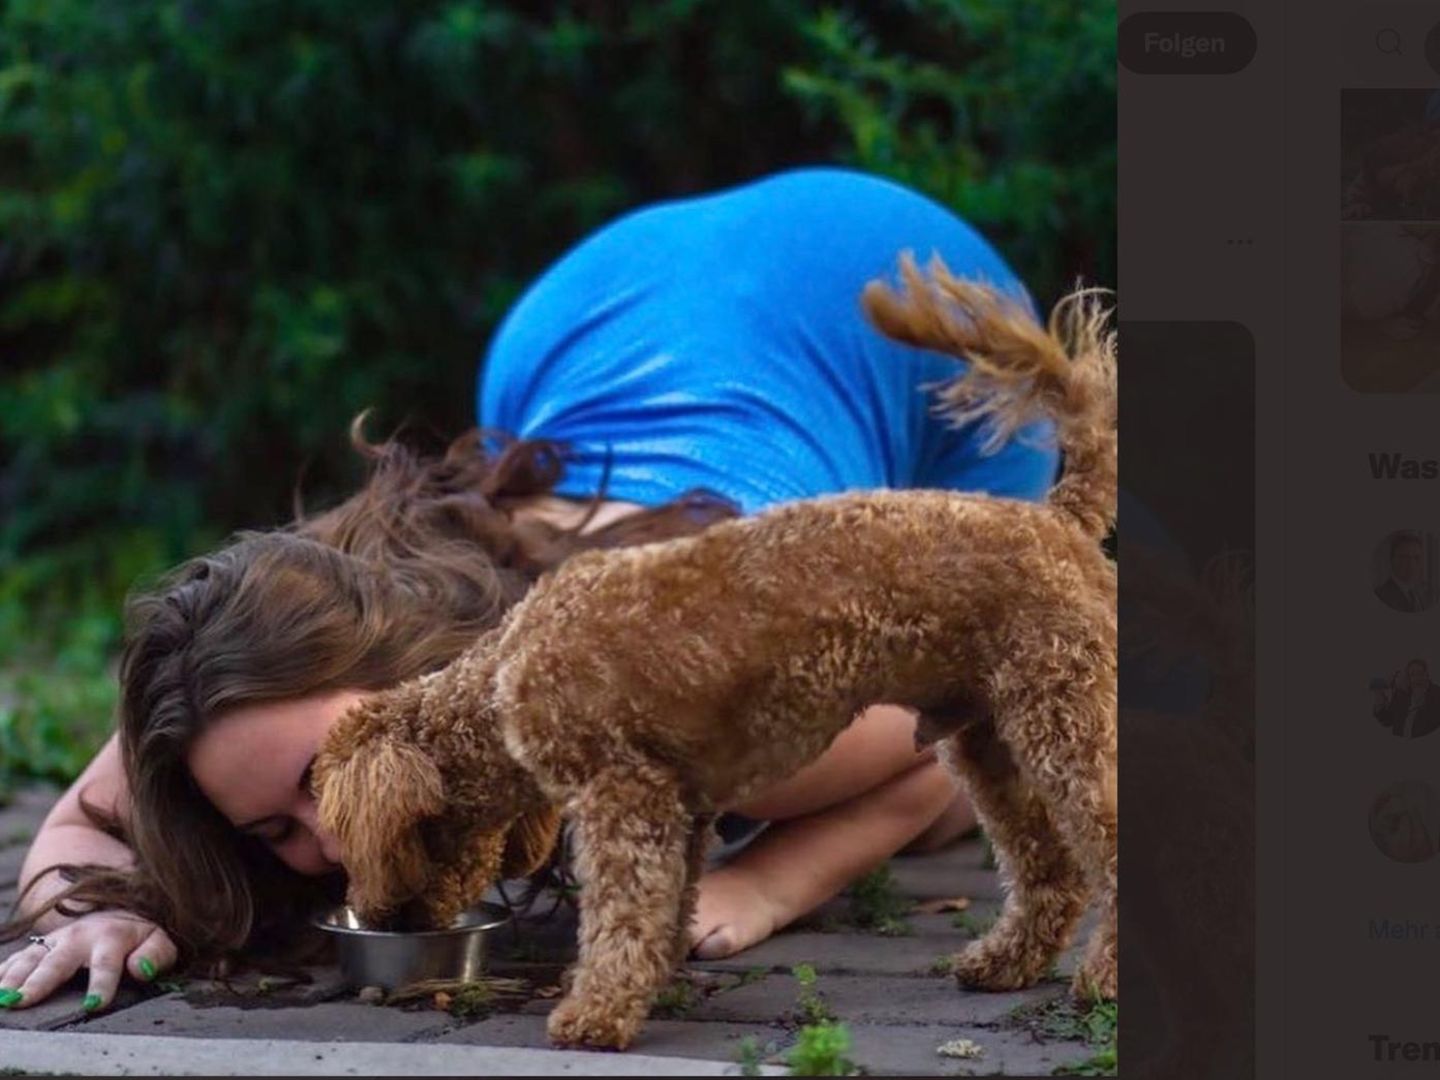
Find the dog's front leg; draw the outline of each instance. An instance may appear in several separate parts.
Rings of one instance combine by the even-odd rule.
[[[549,1016],[548,1032],[553,1042],[563,1045],[622,1050],[634,1040],[655,997],[672,974],[677,926],[686,879],[686,855],[691,820],[680,798],[678,784],[666,770],[646,762],[608,770],[595,778],[568,804],[576,841],[577,869],[581,880],[579,957],[569,992]]]

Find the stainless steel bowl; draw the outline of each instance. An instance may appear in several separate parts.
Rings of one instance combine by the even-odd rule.
[[[335,937],[342,975],[352,987],[376,986],[388,992],[419,981],[437,979],[468,981],[479,978],[484,969],[487,936],[507,921],[510,914],[502,907],[483,903],[461,914],[449,928],[412,932],[366,929],[347,906],[335,909],[315,920],[315,926]]]

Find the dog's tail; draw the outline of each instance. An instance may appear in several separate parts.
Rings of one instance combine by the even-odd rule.
[[[943,351],[968,362],[968,369],[955,379],[936,385],[941,411],[957,426],[983,420],[987,426],[984,450],[991,453],[1026,423],[1047,415],[1054,419],[1065,468],[1061,479],[1049,496],[1049,503],[1074,518],[1091,536],[1104,537],[1115,521],[1117,493],[1116,342],[1099,289],[1077,289],[1055,304],[1046,329],[1039,326],[1019,300],[990,286],[954,277],[937,255],[923,275],[909,252],[901,257],[902,291],[897,292],[879,280],[868,284],[861,301],[870,319],[888,336],[913,345]]]

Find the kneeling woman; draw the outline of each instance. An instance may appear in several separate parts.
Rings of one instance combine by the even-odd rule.
[[[973,230],[935,203],[891,182],[839,169],[788,172],[716,194],[649,207],[613,222],[566,254],[523,296],[497,332],[481,372],[478,428],[457,439],[441,457],[421,457],[398,443],[357,444],[373,465],[366,486],[343,504],[284,529],[285,546],[305,556],[275,560],[276,536],[253,535],[181,567],[154,592],[133,599],[122,667],[119,730],[49,815],[23,866],[21,911],[6,936],[44,935],[0,964],[0,1006],[23,1007],[42,1000],[81,968],[90,968],[88,1008],[108,1005],[124,971],[145,980],[176,963],[269,947],[303,922],[304,907],[343,888],[341,853],[317,825],[308,767],[331,724],[359,697],[447,664],[499,618],[542,573],[576,551],[677,537],[781,501],[858,488],[938,487],[1040,499],[1053,481],[1058,461],[1044,430],[1023,432],[993,455],[979,452],[980,432],[950,429],[930,413],[924,384],[954,376],[953,360],[888,341],[865,322],[857,301],[866,282],[892,273],[902,250],[940,254],[953,272],[1024,292],[1008,268]],[[697,956],[720,958],[760,942],[899,850],[941,845],[973,826],[972,812],[932,753],[914,750],[912,715],[880,704],[865,711],[816,763],[722,818],[726,830],[764,832],[702,880],[692,938]]]

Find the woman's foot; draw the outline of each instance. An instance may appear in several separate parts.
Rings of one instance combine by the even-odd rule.
[[[786,917],[779,904],[765,892],[763,878],[733,865],[719,868],[701,877],[695,914],[690,929],[692,954],[698,959],[713,960],[730,956],[765,940],[795,916]]]
[[[694,955],[705,960],[726,957],[759,943],[839,893],[847,884],[876,867],[941,819],[947,819],[931,839],[943,843],[951,833],[973,824],[973,812],[960,796],[958,807],[954,780],[940,763],[925,760],[854,797],[816,812],[774,823],[725,865],[701,877],[690,935]]]

